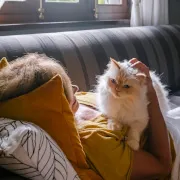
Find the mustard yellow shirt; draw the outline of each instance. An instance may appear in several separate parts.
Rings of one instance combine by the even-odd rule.
[[[77,126],[83,148],[86,154],[88,162],[92,169],[93,169],[102,176],[103,179],[108,180],[126,180],[130,179],[132,169],[133,157],[133,152],[126,143],[126,138],[128,127],[123,127],[122,131],[112,131],[107,128],[107,120],[102,114],[94,119],[81,123]],[[82,92],[76,94],[77,100],[82,104],[90,106],[96,108],[95,93],[88,93]],[[147,137],[144,133],[141,139],[141,147],[144,147]],[[171,143],[173,159],[175,156],[175,152],[171,138]],[[165,179],[170,179],[169,177]]]

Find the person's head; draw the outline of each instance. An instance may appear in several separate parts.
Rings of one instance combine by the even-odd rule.
[[[74,93],[78,90],[78,86],[72,86],[71,81],[67,74],[61,65],[53,59],[46,56],[46,55],[33,54],[29,54],[10,62],[10,65],[0,71],[0,101],[5,101],[22,95],[28,93],[33,90],[37,88],[47,82],[56,75],[58,74],[61,76],[63,84],[65,94],[68,101],[73,112],[75,113],[78,108],[78,104],[74,95]]]

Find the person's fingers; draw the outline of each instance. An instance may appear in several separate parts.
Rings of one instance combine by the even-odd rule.
[[[146,65],[139,61],[135,63],[132,65],[132,68],[135,68],[139,70],[140,72],[145,73],[145,75],[149,77],[149,69]]]
[[[144,64],[143,64],[139,61],[131,65],[132,68],[136,68],[140,70],[143,69],[144,69]]]
[[[135,68],[143,72],[149,69],[148,68],[148,67],[140,61],[138,59],[134,58],[129,61],[131,63],[131,67]]]
[[[133,64],[139,61],[137,58],[133,58],[129,61],[132,65]]]
[[[73,112],[76,112],[78,108],[79,105],[77,99],[75,103],[74,103],[72,108]]]

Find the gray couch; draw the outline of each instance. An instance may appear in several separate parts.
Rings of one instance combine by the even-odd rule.
[[[180,90],[180,26],[175,25],[173,26],[147,27],[127,28],[117,28],[96,30],[84,31],[38,34],[29,35],[7,36],[0,37],[0,58],[5,56],[10,61],[26,53],[31,52],[45,53],[45,54],[58,60],[61,64],[67,68],[69,75],[72,79],[74,84],[77,84],[80,88],[80,90],[87,91],[93,88],[96,81],[95,80],[96,75],[102,74],[109,60],[110,56],[120,61],[136,57],[147,65],[161,75],[163,82],[168,85],[171,94],[176,93]],[[8,172],[2,179],[8,179]],[[12,179],[16,177],[11,175]]]

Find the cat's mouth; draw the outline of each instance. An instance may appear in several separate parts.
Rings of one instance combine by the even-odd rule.
[[[120,92],[115,91],[110,93],[112,94],[114,98],[119,99],[126,99],[130,96],[127,94],[125,94],[119,91]]]

